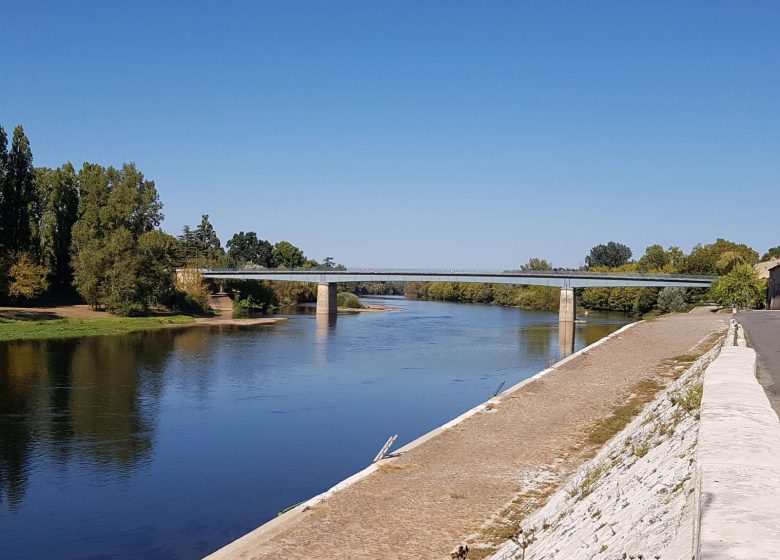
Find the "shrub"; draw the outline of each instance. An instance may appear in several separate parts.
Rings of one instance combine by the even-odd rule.
[[[175,284],[177,290],[184,302],[184,306],[204,311],[209,309],[208,299],[210,294],[209,290],[203,279],[201,272],[193,268],[187,268],[177,272]]]
[[[677,312],[684,311],[686,305],[685,298],[685,289],[677,287],[665,287],[659,293],[657,301],[658,308],[663,312]]]
[[[8,276],[10,281],[8,289],[8,294],[12,297],[16,297],[30,299],[36,297],[45,291],[47,287],[46,278],[47,272],[45,267],[35,264],[30,255],[26,252],[22,252],[17,255],[9,270]]]
[[[762,306],[765,288],[753,266],[746,264],[738,264],[726,275],[720,278],[713,284],[712,293],[716,300],[723,305],[745,308],[757,308]]]
[[[355,294],[348,292],[339,292],[337,296],[337,303],[338,307],[341,307],[353,309],[359,309],[364,307],[357,296]]]

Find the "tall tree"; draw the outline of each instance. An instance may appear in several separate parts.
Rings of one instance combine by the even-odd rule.
[[[35,193],[33,159],[29,141],[24,132],[23,128],[20,124],[14,130],[11,149],[8,155],[5,176],[2,185],[2,192],[0,210],[0,221],[3,225],[2,238],[2,245],[6,251],[29,251],[33,246],[32,225],[35,218]]]
[[[245,232],[241,231],[233,236],[227,243],[228,253],[234,266],[240,267],[250,263],[264,267],[272,267],[272,255],[273,247],[269,241],[258,238],[256,232]]]
[[[39,227],[41,262],[47,269],[52,288],[58,291],[69,287],[72,281],[72,272],[70,264],[70,249],[72,238],[72,229],[78,216],[78,185],[76,173],[72,164],[68,162],[58,169],[36,168],[36,186],[41,205],[41,214]]]
[[[6,201],[6,186],[5,186],[7,174],[8,161],[7,140],[7,136],[4,129],[0,124],[0,253],[6,249],[5,244],[5,221],[6,211],[5,207]]]
[[[290,269],[302,268],[306,262],[306,258],[301,250],[290,243],[286,241],[281,241],[276,243],[272,251],[274,265]]]
[[[533,257],[528,260],[528,262],[520,266],[520,270],[525,271],[548,271],[552,270],[552,266],[547,260]]]
[[[130,315],[144,311],[160,291],[159,287],[149,288],[143,274],[159,265],[160,246],[173,247],[173,238],[149,243],[152,249],[139,247],[139,238],[155,230],[162,220],[162,206],[153,181],[146,180],[133,164],[124,164],[121,170],[86,163],[79,174],[80,193],[79,206],[79,218],[73,228],[72,249],[75,287],[93,307],[104,306],[110,311]],[[168,263],[173,257],[172,252],[164,267],[167,271],[163,280],[172,284],[172,271]]]
[[[626,264],[630,261],[632,254],[631,249],[625,245],[611,241],[606,244],[601,244],[593,247],[585,260],[588,268],[600,266],[612,268],[618,267]]]

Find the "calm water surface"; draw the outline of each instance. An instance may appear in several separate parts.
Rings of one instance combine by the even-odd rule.
[[[275,516],[279,510],[319,493],[368,464],[389,435],[398,434],[397,448],[490,397],[503,380],[507,387],[537,372],[559,352],[557,315],[502,307],[395,300],[406,311],[340,315],[334,326],[307,315],[291,316],[287,323],[247,328],[195,328],[78,339],[0,344],[0,557],[48,559],[198,559]],[[629,321],[622,316],[590,316],[587,323],[575,326],[575,347],[581,349]]]

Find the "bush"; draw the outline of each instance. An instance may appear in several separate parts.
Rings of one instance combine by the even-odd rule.
[[[201,272],[193,268],[178,270],[176,277],[175,286],[179,296],[177,299],[183,303],[182,307],[205,311],[209,310],[209,298],[210,292],[203,279]]]
[[[658,307],[661,311],[666,313],[671,312],[679,312],[684,311],[686,306],[685,295],[685,289],[677,287],[665,287],[660,292],[658,296],[657,303]]]
[[[8,294],[12,297],[17,297],[27,299],[35,298],[46,290],[47,286],[46,280],[47,272],[45,268],[34,263],[30,255],[26,252],[22,252],[17,255],[9,270],[9,281]]]
[[[718,279],[713,285],[712,294],[717,301],[723,305],[749,309],[762,307],[765,290],[764,283],[759,279],[758,274],[752,266],[747,264],[738,264],[726,275]]]
[[[348,292],[339,292],[337,296],[337,306],[340,307],[354,309],[359,309],[364,307],[356,295]]]

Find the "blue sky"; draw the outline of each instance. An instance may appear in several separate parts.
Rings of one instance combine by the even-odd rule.
[[[253,230],[270,241],[289,240],[317,260],[329,256],[353,266],[505,268],[539,255],[559,266],[579,266],[592,245],[610,240],[624,242],[640,255],[648,244],[690,246],[722,237],[750,244],[761,252],[780,243],[777,232],[780,177],[780,2],[519,2],[335,2],[39,2],[2,2],[3,63],[0,78],[0,122],[8,131],[21,122],[31,140],[36,165],[133,162],[156,183],[165,206],[164,230],[174,233],[208,213],[224,243],[237,230]]]

